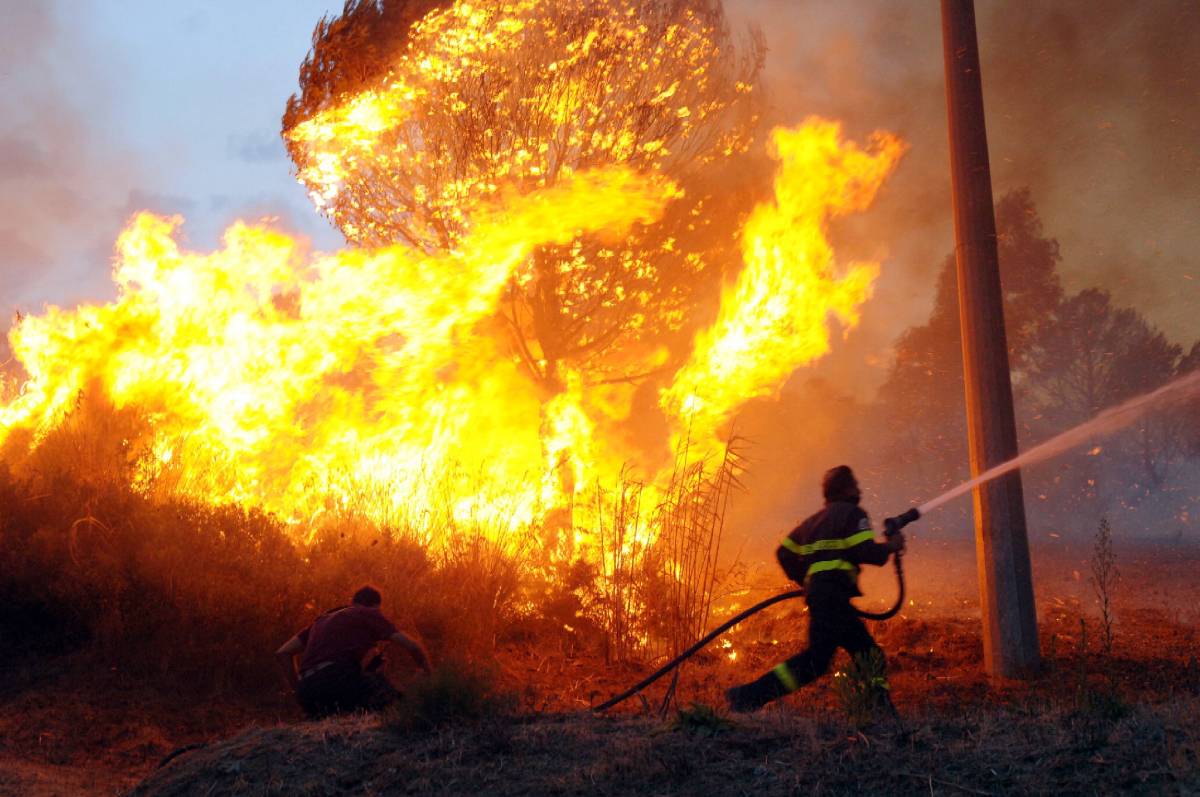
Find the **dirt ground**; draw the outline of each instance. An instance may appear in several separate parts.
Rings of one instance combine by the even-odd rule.
[[[1109,656],[1098,651],[1099,626],[1084,589],[1051,589],[1039,583],[1039,617],[1046,672],[1029,682],[992,682],[983,675],[978,610],[969,599],[917,592],[900,617],[871,628],[887,652],[892,693],[901,718],[856,727],[848,721],[828,678],[752,717],[723,717],[723,690],[760,673],[801,647],[805,626],[803,603],[787,603],[748,621],[684,668],[672,707],[662,712],[665,680],[601,718],[588,710],[650,671],[652,663],[610,665],[562,640],[515,640],[499,646],[493,663],[500,690],[512,696],[511,713],[422,733],[401,731],[375,717],[305,724],[283,690],[253,698],[189,694],[186,683],[164,693],[89,661],[86,652],[26,664],[18,671],[0,673],[0,795],[41,795],[328,794],[597,794],[969,793],[1200,793],[1200,630],[1179,583],[1133,589],[1128,579],[1118,604],[1115,645]],[[718,717],[687,713],[692,702],[718,708]],[[402,684],[412,673],[395,660],[390,673]],[[1063,566],[1063,583],[1070,588],[1082,583]],[[1087,647],[1081,645],[1081,616],[1087,618]],[[744,595],[737,599],[747,606],[760,596]],[[1174,599],[1157,601],[1159,587]]]
[[[652,719],[595,717],[584,714],[542,717],[518,723],[493,722],[417,735],[397,735],[368,718],[248,731],[232,739],[185,755],[147,778],[132,794],[147,797],[204,794],[326,795],[331,794],[598,794],[602,795],[749,794],[1110,793],[1193,793],[1200,788],[1200,701],[1193,697],[1164,706],[1139,708],[1121,720],[1101,726],[1065,713],[1046,714],[1029,706],[910,716],[907,720],[849,732],[843,723],[777,710],[736,722],[731,728],[684,730]]]
[[[184,684],[174,694],[149,689],[117,672],[97,665],[85,654],[29,663],[18,672],[6,672],[0,680],[0,795],[55,795],[111,795],[124,793],[169,753],[181,746],[219,738],[255,723],[283,722],[293,717],[285,704],[277,711],[270,704],[246,705],[243,701],[211,699],[189,694]]]
[[[1043,550],[1038,559],[1038,617],[1046,670],[1029,682],[993,682],[984,676],[978,605],[960,577],[926,563],[911,578],[910,599],[898,618],[869,626],[887,653],[889,678],[901,719],[858,728],[849,722],[828,677],[753,717],[677,716],[696,702],[724,713],[724,690],[759,674],[802,647],[806,621],[803,601],[782,604],[745,622],[683,668],[670,708],[662,709],[668,678],[600,718],[589,709],[646,675],[658,662],[613,664],[567,637],[504,641],[489,664],[509,713],[424,733],[405,732],[371,717],[307,724],[282,686],[262,694],[200,693],[183,684],[154,688],[95,660],[88,651],[27,659],[0,671],[0,795],[265,795],[355,795],[377,793],[787,793],[798,790],[822,793],[1091,793],[1095,792],[1200,793],[1200,620],[1194,579],[1195,551],[1167,556],[1149,549],[1122,556],[1124,576],[1116,595],[1115,643],[1109,655],[1100,650],[1100,626],[1087,577],[1086,557],[1055,557]],[[874,608],[894,594],[887,573],[864,585]],[[755,604],[773,588],[731,594],[724,611]],[[415,676],[405,657],[393,657],[388,672],[401,686]],[[275,667],[267,650],[262,667]],[[971,558],[954,556],[965,569]]]

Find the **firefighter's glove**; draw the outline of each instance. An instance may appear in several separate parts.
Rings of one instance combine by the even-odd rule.
[[[898,532],[884,540],[890,552],[895,553],[900,553],[904,552],[906,545],[905,535],[901,532]]]

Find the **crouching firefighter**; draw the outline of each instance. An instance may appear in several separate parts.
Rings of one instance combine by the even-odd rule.
[[[882,667],[882,654],[850,600],[861,595],[856,582],[860,565],[884,566],[891,555],[904,551],[904,535],[898,531],[882,543],[875,541],[868,516],[859,506],[861,495],[853,470],[843,464],[826,472],[823,481],[824,508],[801,523],[784,539],[776,555],[787,576],[805,587],[810,619],[807,648],[754,681],[728,690],[727,697],[732,711],[750,712],[811,682],[826,673],[839,646],[855,657],[877,657]],[[878,669],[871,685],[881,706],[891,706],[882,669]]]
[[[400,695],[379,670],[383,657],[377,653],[364,668],[363,661],[380,643],[392,642],[407,650],[417,665],[429,673],[430,667],[428,655],[420,644],[401,632],[381,612],[381,595],[374,587],[366,586],[354,593],[351,605],[327,611],[282,645],[276,653],[289,685],[294,691],[298,701],[309,717],[315,719],[343,712],[381,709]]]

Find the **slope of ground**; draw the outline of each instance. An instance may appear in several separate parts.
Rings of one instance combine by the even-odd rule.
[[[496,690],[510,695],[510,715],[424,734],[401,733],[366,718],[306,725],[282,688],[265,694],[191,693],[186,683],[156,689],[81,652],[23,660],[21,667],[0,673],[0,795],[112,795],[138,785],[136,794],[607,793],[784,793],[795,788],[830,793],[875,790],[952,793],[1141,791],[1147,793],[1194,793],[1200,789],[1200,647],[1195,626],[1162,609],[1122,606],[1113,651],[1100,651],[1100,626],[1093,616],[1083,630],[1077,601],[1044,600],[1039,613],[1047,672],[1028,683],[991,682],[983,674],[979,622],[968,605],[952,618],[911,607],[893,621],[871,627],[888,654],[891,690],[904,722],[855,730],[828,678],[758,716],[733,718],[733,728],[703,714],[685,730],[671,730],[673,712],[659,714],[669,678],[616,708],[613,718],[592,718],[586,710],[639,679],[654,665],[606,664],[600,656],[538,637],[512,641],[498,648],[492,665]],[[802,601],[754,617],[687,665],[676,687],[677,704],[722,706],[724,689],[759,674],[800,647],[806,625]],[[205,746],[180,754],[160,769],[157,765],[174,751],[197,743]],[[403,684],[403,662],[391,662],[392,676]],[[265,650],[261,666],[274,666]]]
[[[1165,705],[1137,707],[1121,719],[1111,720],[1031,706],[916,716],[855,731],[841,722],[800,716],[785,708],[737,721],[730,727],[701,722],[689,729],[649,719],[593,717],[586,714],[543,717],[523,722],[494,721],[417,735],[392,732],[376,720],[361,718],[251,730],[227,741],[181,755],[131,792],[139,797],[166,797],[201,794],[260,795],[418,794],[597,794],[601,795],[859,793],[1191,793],[1200,788],[1200,701],[1193,697]]]

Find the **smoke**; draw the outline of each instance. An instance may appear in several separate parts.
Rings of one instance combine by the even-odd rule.
[[[1061,241],[1065,289],[1108,288],[1187,348],[1200,334],[1195,308],[1200,275],[1193,252],[1200,226],[1200,6],[1188,2],[1136,3],[1082,0],[1049,4],[976,3],[995,197],[1028,185],[1048,234]],[[855,138],[881,127],[905,138],[911,149],[871,210],[834,230],[838,258],[869,257],[883,259],[883,271],[859,327],[816,367],[798,374],[775,406],[743,412],[742,431],[755,442],[749,453],[754,464],[733,520],[735,536],[748,540],[747,558],[760,556],[790,524],[818,506],[817,480],[823,469],[845,461],[866,471],[867,505],[880,515],[904,506],[875,506],[888,491],[888,468],[878,453],[889,430],[866,427],[867,413],[851,411],[873,399],[891,363],[891,345],[900,331],[927,320],[934,299],[937,272],[954,246],[946,126],[940,12],[935,3],[826,3],[813,0],[726,0],[732,23],[759,25],[767,37],[767,123],[789,123],[811,112],[843,120]],[[913,504],[931,496],[908,496]]]
[[[1177,341],[1189,343],[1200,331],[1193,312],[1197,287],[1183,278],[1194,269],[1192,252],[1200,225],[1200,6],[1187,2],[1138,3],[1080,0],[1050,4],[976,4],[995,194],[1029,186],[1049,233],[1062,242],[1067,290],[1095,287],[1115,289]],[[869,308],[850,356],[886,363],[886,351],[897,332],[926,318],[933,297],[934,274],[953,245],[946,138],[940,19],[936,4],[832,4],[801,0],[729,0],[733,18],[763,27],[769,49],[767,82],[774,114],[781,122],[812,112],[846,120],[852,136],[882,126],[911,142],[910,154],[870,215],[857,223],[852,236],[859,247],[886,246],[888,257],[873,311]]]
[[[4,67],[0,77],[0,220],[0,311],[9,316],[15,309],[37,309],[43,299],[65,304],[105,291],[113,232],[120,228],[128,198],[128,179],[135,159],[107,144],[104,133],[108,98],[103,67],[72,33],[62,17],[68,10],[53,2],[7,4],[0,32],[0,50],[4,55]]]

